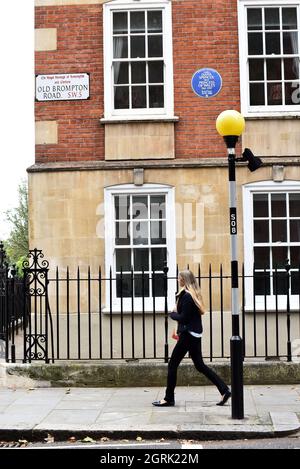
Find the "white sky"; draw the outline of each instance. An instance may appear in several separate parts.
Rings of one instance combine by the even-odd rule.
[[[17,205],[17,187],[22,178],[27,178],[26,168],[34,163],[34,0],[20,0],[2,1],[0,7],[0,109],[0,156],[1,160],[0,167],[0,240],[5,238],[9,231],[9,226],[2,220],[4,211]]]

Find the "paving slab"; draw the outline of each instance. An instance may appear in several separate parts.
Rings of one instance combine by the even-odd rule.
[[[81,400],[80,400],[78,396],[77,400],[71,399],[73,400],[68,400],[64,399],[59,402],[56,407],[56,410],[70,410],[74,409],[74,410],[79,408],[82,410],[102,410],[106,405],[106,400],[93,401]]]
[[[106,436],[120,438],[144,437],[205,438],[214,439],[272,437],[290,434],[299,431],[300,402],[299,387],[291,385],[275,386],[244,386],[245,419],[232,420],[230,400],[224,407],[215,406],[221,397],[213,386],[187,387],[176,387],[176,406],[159,408],[152,406],[152,401],[163,397],[164,387],[119,388],[74,388],[0,389],[0,438],[41,438],[50,433],[57,439],[64,439],[69,436]]]
[[[74,424],[78,424],[79,428],[81,423],[86,424],[94,423],[99,415],[99,410],[89,410],[83,409],[79,408],[70,410],[58,410],[56,409],[51,411],[40,423],[45,425],[55,423]]]
[[[296,413],[292,412],[270,412],[270,415],[272,420],[273,426],[276,432],[285,432],[289,430],[291,428],[295,428],[295,426],[299,425],[299,421]]]

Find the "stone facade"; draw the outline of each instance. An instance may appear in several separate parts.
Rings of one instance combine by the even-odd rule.
[[[239,58],[237,12],[237,1],[172,0],[174,87],[174,115],[172,119],[109,122],[104,119],[103,9],[108,0],[36,0],[36,74],[90,72],[90,99],[85,101],[36,102],[36,164],[29,169],[29,188],[30,246],[42,249],[52,268],[75,269],[79,265],[86,270],[88,265],[94,271],[105,264],[105,240],[98,230],[103,220],[104,189],[110,186],[135,183],[134,169],[145,169],[136,187],[146,184],[164,184],[174,188],[177,208],[191,203],[190,227],[198,234],[192,240],[185,228],[185,220],[177,216],[176,251],[178,264],[196,269],[201,264],[202,272],[207,273],[210,267],[218,274],[221,262],[227,275],[230,270],[230,240],[228,222],[228,172],[225,146],[215,129],[215,118],[225,109],[240,109]],[[275,181],[279,184],[285,181],[300,181],[300,167],[299,122],[298,118],[257,119],[253,118],[246,121],[246,131],[237,149],[239,153],[245,145],[264,158],[265,167],[252,174],[243,165],[237,168],[239,257],[242,263],[245,253],[243,223],[243,186],[251,182]],[[190,85],[192,74],[202,67],[217,68],[223,79],[223,87],[218,96],[208,99],[195,97]],[[224,295],[225,309],[230,309],[230,289]],[[196,215],[197,206],[202,213]],[[200,215],[201,223],[197,224]]]
[[[100,168],[63,171],[57,167],[49,172],[45,168],[41,173],[39,167],[32,168],[29,175],[30,225],[30,243],[32,248],[36,246],[42,249],[52,268],[53,276],[57,265],[65,273],[68,266],[75,278],[77,266],[81,266],[84,273],[89,265],[92,272],[97,273],[99,266],[105,266],[105,244],[103,227],[104,217],[104,189],[115,184],[132,184],[134,180],[134,167],[122,170],[116,164],[114,169],[105,169],[105,162]],[[178,266],[183,269],[188,265],[196,272],[200,263],[203,275],[208,275],[210,266],[213,274],[219,275],[221,262],[226,276],[230,273],[230,238],[228,234],[228,170],[226,166],[218,167],[215,163],[212,167],[196,165],[192,168],[177,168],[161,167],[144,169],[144,183],[167,184],[176,188],[177,226],[176,249]],[[273,179],[274,165],[270,164],[251,174],[245,166],[237,168],[239,243],[239,259],[242,263],[244,258],[242,186],[251,182],[267,181]],[[300,169],[291,165],[285,168],[285,180],[300,180]],[[224,292],[224,307],[230,310],[230,291]],[[193,214],[192,219],[188,219],[190,212],[185,212],[185,207],[191,208]],[[207,282],[203,293],[208,294]],[[219,305],[219,291],[215,300]],[[191,238],[191,231],[195,232]]]

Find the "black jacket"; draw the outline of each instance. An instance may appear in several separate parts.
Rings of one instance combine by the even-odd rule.
[[[202,323],[201,314],[192,297],[189,293],[184,290],[180,294],[178,299],[177,308],[177,312],[172,312],[170,315],[172,319],[178,321],[178,327],[177,332],[180,333],[185,331],[189,331],[201,334],[203,331]]]

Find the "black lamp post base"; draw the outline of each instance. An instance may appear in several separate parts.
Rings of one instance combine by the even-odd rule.
[[[239,336],[233,336],[230,341],[231,355],[231,382],[232,402],[231,400],[232,408],[232,419],[244,419],[244,409],[243,386],[243,339]]]

